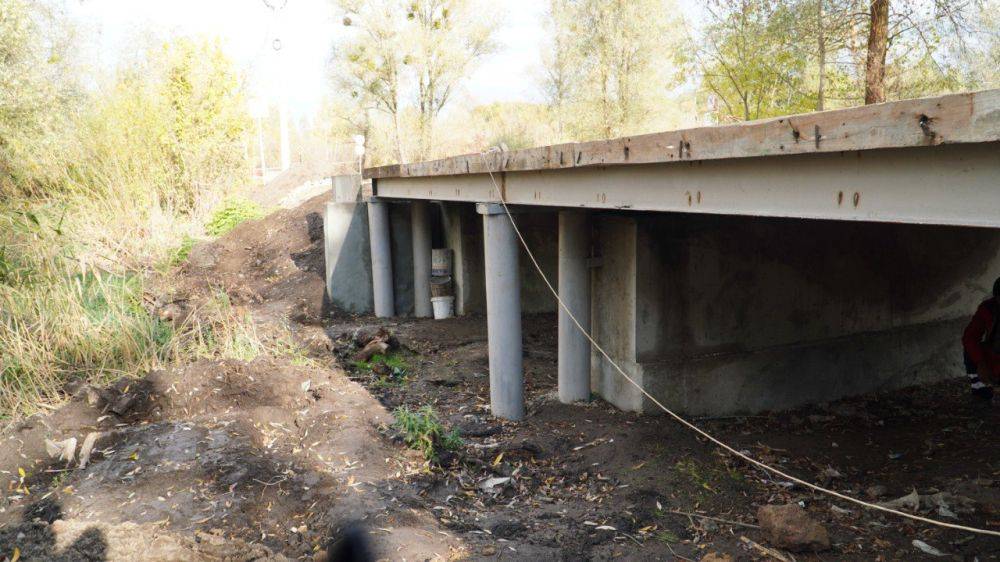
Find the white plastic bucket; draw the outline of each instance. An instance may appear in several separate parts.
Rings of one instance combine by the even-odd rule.
[[[454,296],[431,297],[434,319],[444,319],[454,317]]]
[[[453,254],[451,248],[444,248],[440,249],[432,249],[432,270],[431,275],[440,277],[449,276],[452,274],[452,270]]]

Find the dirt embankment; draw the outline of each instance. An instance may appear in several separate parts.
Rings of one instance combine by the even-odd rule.
[[[348,521],[362,520],[384,558],[413,560],[459,558],[482,560],[765,560],[911,560],[936,558],[925,546],[952,560],[997,560],[1000,544],[996,539],[926,526],[838,503],[737,462],[667,419],[622,412],[601,401],[566,406],[556,401],[556,318],[538,315],[524,322],[527,419],[515,424],[490,417],[486,331],[482,317],[443,321],[336,317],[323,308],[321,197],[294,209],[242,226],[218,241],[196,248],[188,265],[166,284],[159,306],[178,319],[219,291],[252,313],[263,331],[290,329],[311,356],[306,366],[299,355],[243,361],[202,360],[123,381],[108,389],[72,388],[79,396],[53,415],[34,417],[1,437],[0,468],[6,481],[0,516],[0,557],[15,543],[26,559],[135,559],[137,551],[154,560],[254,560],[307,559]],[[905,509],[973,526],[1000,530],[1000,411],[970,401],[962,380],[807,408],[792,413],[700,421],[726,441],[796,475],[875,502],[910,497]],[[434,406],[447,429],[458,429],[465,443],[430,469],[382,428],[398,405]],[[760,506],[795,504],[828,534],[820,552],[787,552],[757,521]],[[391,331],[400,343],[390,371],[353,366],[357,332]],[[44,440],[84,439],[93,431],[101,434],[87,467],[49,457]]]
[[[0,559],[18,549],[22,560],[280,560],[312,557],[348,523],[359,520],[379,529],[378,552],[390,558],[422,559],[451,556],[460,546],[427,511],[414,510],[415,494],[400,483],[420,468],[423,458],[383,437],[382,428],[393,420],[390,413],[331,361],[321,325],[324,295],[321,209],[325,198],[317,197],[298,208],[242,225],[219,240],[195,247],[188,265],[158,283],[158,314],[182,323],[194,309],[223,292],[235,307],[250,312],[260,331],[284,335],[289,327],[318,350],[314,361],[297,354],[244,361],[203,359],[137,377],[128,377],[105,389],[73,384],[66,389],[74,398],[54,414],[29,418],[0,436],[0,474],[5,482],[0,503]],[[52,458],[46,448],[64,447],[75,438],[72,459]],[[90,436],[89,461],[82,467],[80,457]]]

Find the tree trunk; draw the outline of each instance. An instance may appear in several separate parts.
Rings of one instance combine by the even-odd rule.
[[[392,114],[393,117],[394,133],[397,157],[397,163],[401,164],[406,163],[405,156],[402,145],[402,137],[399,119],[399,111],[398,104],[396,109]]]
[[[870,26],[867,47],[867,54],[865,78],[865,104],[882,103],[885,99],[884,83],[885,73],[885,65],[888,43],[888,28],[889,0],[872,0],[870,10]]]
[[[818,41],[818,90],[816,110],[823,111],[825,103],[825,77],[826,55],[825,26],[823,0],[817,0],[817,19]]]

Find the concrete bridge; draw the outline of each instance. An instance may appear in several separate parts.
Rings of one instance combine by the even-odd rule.
[[[373,310],[378,316],[430,315],[429,273],[432,247],[452,248],[457,312],[487,314],[493,413],[515,419],[522,417],[521,313],[558,311],[555,302],[526,258],[500,200],[506,201],[542,268],[558,286],[559,296],[631,377],[669,407],[692,415],[718,415],[786,408],[881,389],[895,388],[963,374],[959,338],[963,324],[1000,272],[1000,89],[718,126],[504,152],[497,150],[425,162],[366,169],[371,188],[359,193],[357,178],[340,178],[327,217],[329,292],[334,303],[350,310]],[[559,397],[567,402],[589,398],[593,392],[625,410],[648,411],[649,401],[612,369],[562,313],[559,319]]]

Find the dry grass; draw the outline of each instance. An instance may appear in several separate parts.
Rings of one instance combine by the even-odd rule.
[[[248,360],[265,353],[284,354],[288,346],[267,346],[258,335],[252,317],[233,306],[222,292],[195,311],[185,325],[175,326],[159,318],[150,307],[146,287],[148,276],[170,269],[179,249],[201,234],[203,218],[196,214],[171,213],[156,205],[143,209],[112,198],[85,200],[64,197],[56,200],[20,200],[0,205],[0,299],[0,420],[19,419],[64,400],[63,389],[68,380],[83,379],[100,384],[127,374],[139,374],[171,363],[205,356]]]

